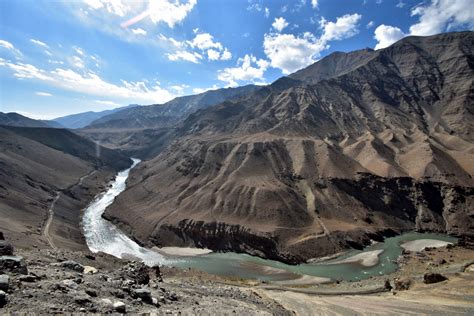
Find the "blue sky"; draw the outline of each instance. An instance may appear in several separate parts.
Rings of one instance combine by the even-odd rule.
[[[266,84],[306,66],[335,51],[349,51],[368,47],[377,49],[385,47],[407,35],[429,35],[450,31],[474,29],[474,7],[471,0],[188,0],[95,0],[75,1],[1,0],[0,5],[0,112],[15,111],[34,118],[49,118],[86,111],[99,111],[133,103],[144,104],[163,103],[177,96],[199,93],[206,90],[248,84]]]

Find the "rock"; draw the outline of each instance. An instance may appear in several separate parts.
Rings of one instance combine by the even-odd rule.
[[[150,274],[152,271],[152,269],[141,262],[131,262],[121,269],[128,278],[129,278],[137,284],[141,285],[145,285],[149,283],[150,279]]]
[[[448,278],[438,273],[426,273],[424,276],[424,282],[425,284],[429,284],[441,282],[447,280]]]
[[[95,268],[91,266],[84,266],[84,268],[83,273],[86,274],[94,274],[98,273],[98,270]]]
[[[19,280],[22,282],[36,282],[38,278],[37,276],[30,274],[28,275],[27,275],[19,277]]]
[[[8,300],[8,296],[4,291],[0,290],[0,308],[4,307],[6,304]]]
[[[4,240],[4,237],[3,232],[0,232],[0,240]]]
[[[89,303],[91,303],[91,301],[89,297],[83,294],[78,294],[74,299],[75,303],[79,304],[80,305],[85,305]]]
[[[65,286],[72,289],[76,289],[78,288],[78,284],[72,280],[70,279],[65,279],[67,280],[63,280],[61,283]]]
[[[397,279],[396,279],[394,283],[396,291],[407,290],[409,289],[412,283],[411,279],[404,277],[403,278]]]
[[[125,303],[121,302],[122,301],[118,301],[113,304],[113,306],[114,310],[119,313],[126,313],[126,307]]]
[[[93,255],[88,254],[84,256],[87,257],[85,258],[92,260],[96,260],[96,257]]]
[[[97,297],[98,295],[96,290],[92,289],[87,289],[86,288],[85,293],[92,297]]]
[[[28,274],[28,271],[26,263],[23,258],[24,257],[16,256],[1,256],[0,259],[0,273],[9,272],[20,274]]]
[[[441,259],[434,260],[434,262],[432,262],[436,265],[440,265],[445,264],[448,262],[443,258],[439,258]]]
[[[141,288],[143,289],[138,289],[132,290],[132,297],[136,298],[140,298],[144,302],[152,304],[153,302],[151,292],[150,290]]]
[[[0,290],[7,292],[9,289],[9,276],[7,275],[0,275]]]
[[[68,260],[66,261],[60,262],[59,264],[55,264],[67,269],[82,273],[84,270],[84,266],[72,260]]]
[[[8,256],[13,255],[14,250],[13,246],[9,243],[3,240],[0,240],[0,255],[3,256]]]
[[[393,290],[392,289],[392,287],[389,279],[386,279],[384,284],[384,288],[389,291]]]
[[[470,272],[470,273],[474,272],[474,264],[470,264],[468,265],[464,268],[464,272]]]
[[[113,302],[109,299],[105,298],[100,300],[102,301],[101,302],[106,305],[109,306],[113,306]]]

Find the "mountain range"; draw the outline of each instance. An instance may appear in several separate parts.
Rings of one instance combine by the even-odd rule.
[[[157,156],[141,164],[132,171],[127,188],[106,211],[105,216],[119,224],[135,238],[147,245],[207,247],[216,250],[232,250],[295,263],[335,253],[349,247],[361,247],[385,235],[409,230],[442,232],[474,237],[473,188],[474,160],[473,123],[474,73],[474,32],[458,32],[426,37],[407,37],[387,48],[375,51],[368,49],[347,53],[334,53],[307,68],[280,79],[272,84],[192,112],[166,132],[167,145],[159,148]]]

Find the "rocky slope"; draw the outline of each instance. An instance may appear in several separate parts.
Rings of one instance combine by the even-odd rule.
[[[101,147],[66,130],[45,128],[0,127],[0,229],[10,235],[14,243],[19,246],[30,246],[34,244],[40,247],[49,246],[45,237],[50,235],[56,245],[72,249],[83,248],[84,244],[79,224],[81,211],[117,172],[129,166],[131,161],[117,152]],[[45,227],[52,208],[54,221],[45,233]]]
[[[146,244],[169,245],[190,245],[218,250],[240,251],[290,262],[297,262],[334,253],[348,247],[359,247],[382,235],[411,229],[443,232],[473,237],[474,215],[473,175],[474,171],[473,115],[474,83],[474,32],[459,32],[427,37],[408,37],[385,49],[333,54],[307,68],[237,100],[225,102],[190,114],[175,132],[175,142],[155,158],[142,164],[133,171],[126,190],[107,211],[105,216],[120,224],[136,238]]]
[[[8,113],[6,113],[0,112],[0,125],[6,126],[27,127],[60,127],[56,125],[52,126],[48,121],[34,120],[14,112]]]

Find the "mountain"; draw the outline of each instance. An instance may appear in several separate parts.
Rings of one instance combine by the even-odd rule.
[[[474,32],[458,32],[426,37],[407,37],[385,49],[332,54],[305,69],[241,97],[193,112],[180,122],[173,133],[173,142],[156,157],[139,165],[131,174],[127,188],[107,210],[104,216],[119,224],[135,238],[148,245],[208,247],[215,250],[238,251],[293,263],[332,254],[351,247],[361,247],[384,236],[409,230],[440,232],[474,239],[474,128]]]
[[[82,128],[103,117],[123,110],[133,108],[139,105],[132,104],[124,107],[115,108],[115,109],[96,112],[91,111],[75,114],[57,118],[53,120],[55,122],[66,128],[75,129]]]
[[[51,127],[46,121],[42,121],[36,120],[26,117],[14,112],[8,113],[4,113],[0,112],[0,125],[10,126],[25,127]]]
[[[44,230],[49,209],[54,205],[55,211],[55,219],[49,230],[56,244],[72,249],[80,249],[85,246],[80,228],[81,210],[102,190],[110,179],[115,176],[116,172],[130,166],[131,160],[119,153],[99,146],[64,129],[11,127],[3,126],[0,130],[0,230],[8,234],[16,245],[29,247],[33,244],[45,247]],[[57,201],[52,205],[59,193]]]
[[[101,128],[117,128],[121,129],[132,128],[162,128],[172,126],[185,116],[200,109],[215,105],[224,101],[242,96],[250,93],[258,89],[258,86],[248,85],[243,87],[212,90],[200,94],[180,97],[174,99],[164,104],[160,104],[130,108],[101,117],[86,127],[92,129]]]

